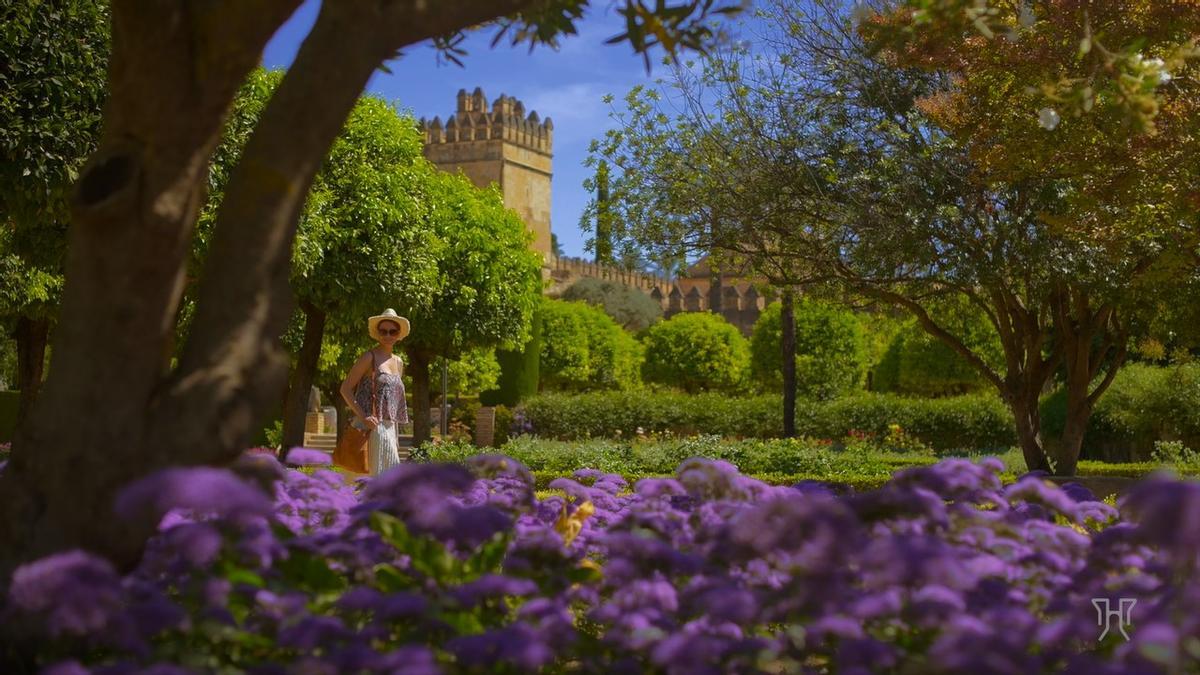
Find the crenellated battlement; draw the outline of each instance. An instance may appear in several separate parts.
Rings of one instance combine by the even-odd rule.
[[[726,277],[718,293],[714,292],[708,277],[681,277],[673,281],[664,277],[626,270],[577,258],[551,255],[549,261],[551,286],[548,293],[556,297],[581,278],[592,278],[616,282],[639,290],[646,294],[663,309],[664,317],[668,318],[682,312],[713,312],[722,316],[747,336],[771,298],[761,294],[751,281],[736,277]]]
[[[599,264],[579,258],[552,255],[548,261],[551,272],[551,281],[559,292],[581,278],[592,278],[617,282],[650,294],[656,290],[662,295],[668,293],[672,286],[672,282],[665,278],[645,273],[620,269],[616,267]]]
[[[456,111],[443,122],[437,115],[431,120],[419,119],[419,128],[425,136],[426,145],[448,144],[477,141],[502,140],[527,149],[551,155],[553,142],[553,121],[549,118],[541,119],[536,111],[526,112],[524,104],[515,98],[502,94],[489,105],[481,88],[477,87],[470,95],[463,88],[458,92]]]

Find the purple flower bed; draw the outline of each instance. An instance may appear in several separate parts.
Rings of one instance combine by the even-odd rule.
[[[776,488],[743,476],[727,463],[695,459],[681,464],[674,479],[642,479],[631,492],[621,477],[585,470],[551,484],[567,495],[536,499],[529,471],[508,457],[481,456],[461,465],[410,464],[356,487],[332,472],[284,470],[270,455],[244,460],[256,470],[175,469],[130,485],[116,504],[121,516],[163,518],[139,568],[122,578],[107,562],[76,550],[24,565],[15,572],[2,620],[26,628],[25,653],[50,673],[176,673],[236,669],[257,673],[392,673],[560,671],[606,673],[838,672],[1104,673],[1191,671],[1200,663],[1200,583],[1194,582],[1200,541],[1200,485],[1154,478],[1134,489],[1116,510],[1075,486],[1057,488],[1033,476],[1002,488],[999,462],[955,460],[901,472],[881,490],[839,497],[815,483]],[[1137,600],[1125,625],[1114,620],[1102,640],[1096,604],[1118,608],[1122,599]],[[246,474],[267,485],[275,478],[273,503]],[[287,458],[294,463],[321,459],[301,453]]]

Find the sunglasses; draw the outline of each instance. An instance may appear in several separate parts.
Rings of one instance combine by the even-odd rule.
[[[401,329],[378,329],[379,334],[385,336],[389,336],[398,335],[401,333]]]

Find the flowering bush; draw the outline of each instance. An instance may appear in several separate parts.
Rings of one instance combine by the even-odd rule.
[[[48,673],[172,673],[237,670],[261,673],[432,672],[840,672],[1116,673],[1193,670],[1200,662],[1200,585],[1194,581],[1200,548],[1200,485],[1155,477],[1130,493],[1117,511],[1075,484],[1058,488],[1033,475],[1002,487],[999,462],[956,459],[900,472],[881,490],[837,498],[819,483],[776,488],[741,475],[726,462],[689,458],[671,478],[642,480],[629,489],[621,477],[585,469],[551,483],[562,494],[537,500],[526,467],[501,455],[477,456],[466,465],[406,464],[355,488],[325,469],[306,475],[263,455],[243,460],[240,473],[206,468],[168,470],[128,486],[115,505],[119,516],[163,518],[138,568],[122,577],[105,561],[75,550],[22,565],[13,575],[2,623],[22,632],[3,657],[48,667]],[[1136,599],[1127,641],[1115,627],[1101,638],[1093,599]],[[272,482],[274,502],[241,475]],[[321,460],[317,454],[292,453],[289,464]]]

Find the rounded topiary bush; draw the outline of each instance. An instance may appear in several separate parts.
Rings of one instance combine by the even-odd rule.
[[[990,386],[976,368],[947,344],[929,334],[916,321],[908,321],[896,334],[876,367],[872,385],[874,390],[923,396],[948,396],[984,390]],[[998,367],[1003,363],[1003,351],[994,329],[983,316],[963,311],[936,317],[939,323],[946,327],[970,349],[988,363]]]
[[[640,371],[642,358],[642,345],[602,310],[585,303],[546,299],[541,309],[542,333],[540,367],[542,388],[572,390],[631,389],[641,385]]]
[[[642,372],[645,381],[681,388],[688,392],[711,391],[735,391],[746,387],[750,358],[748,342],[734,326],[715,314],[704,312],[689,312],[679,314],[648,329],[644,341],[646,354]]]
[[[804,299],[796,303],[794,312],[796,352],[796,388],[798,396],[825,400],[855,390],[860,386],[867,366],[867,350],[862,324],[850,310],[820,300]],[[755,324],[750,340],[752,377],[755,385],[764,390],[778,391],[782,384],[781,352],[782,334],[781,305],[777,302],[768,306]]]

